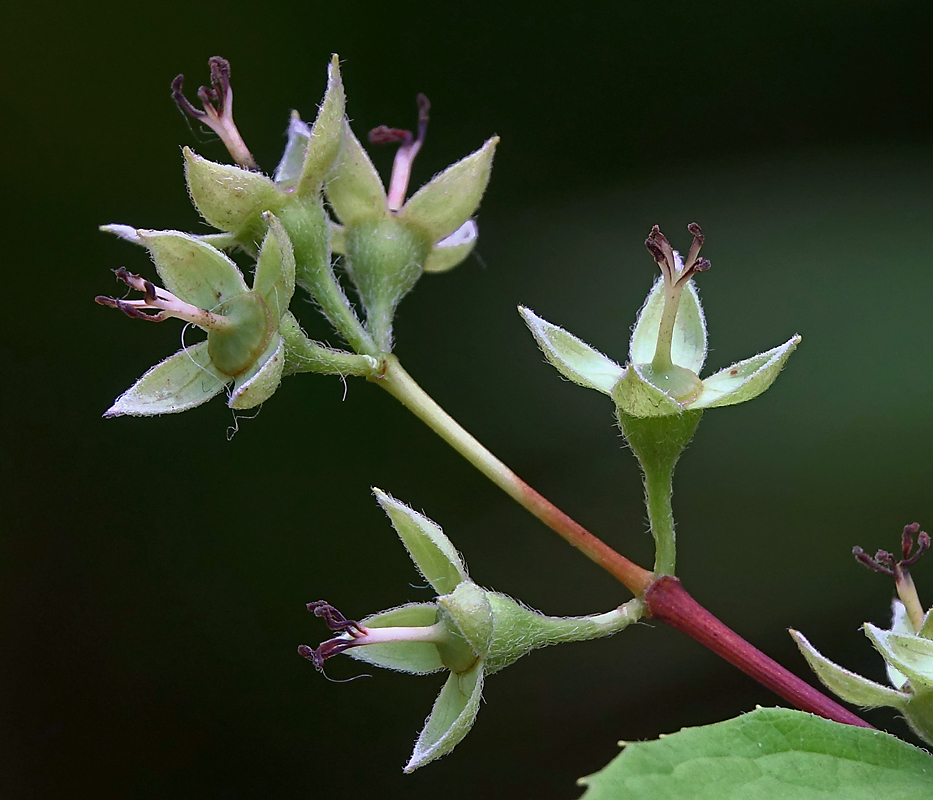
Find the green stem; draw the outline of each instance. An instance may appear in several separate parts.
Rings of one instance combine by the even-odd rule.
[[[517,502],[593,561],[605,569],[638,596],[642,595],[656,576],[621,555],[583,527],[532,488],[465,430],[422,389],[404,369],[393,354],[386,357],[384,374],[374,381],[397,399],[476,468]]]
[[[676,565],[676,547],[674,521],[671,502],[673,473],[679,457],[694,434],[702,415],[702,411],[686,411],[682,413],[653,417],[635,417],[620,411],[618,415],[620,426],[643,470],[647,510],[656,548],[655,573],[659,575],[674,575]]]

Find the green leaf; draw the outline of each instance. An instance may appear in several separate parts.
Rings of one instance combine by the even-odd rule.
[[[122,415],[145,416],[182,412],[206,402],[221,392],[229,378],[221,373],[212,365],[208,353],[207,342],[204,341],[180,351],[149,370],[131,388],[121,395],[104,415],[109,418]]]
[[[269,227],[259,255],[252,289],[260,295],[278,323],[287,311],[295,290],[295,260],[291,242],[281,223],[270,212],[262,216]]]
[[[612,360],[565,330],[539,317],[530,309],[520,306],[519,311],[543,353],[564,377],[580,385],[597,390],[611,396],[613,388],[623,375],[623,368]]]
[[[425,233],[430,242],[437,243],[454,233],[476,212],[488,184],[494,152],[499,139],[493,136],[480,149],[449,167],[416,192],[403,206],[397,214],[400,218],[416,226]]]
[[[325,195],[341,223],[346,227],[363,220],[380,219],[388,215],[386,194],[381,180],[366,152],[348,125],[344,120],[342,142],[337,159],[325,184]]]
[[[686,729],[655,741],[627,744],[623,752],[601,771],[580,780],[587,788],[584,800],[852,800],[927,800],[933,796],[933,756],[881,731],[836,723],[802,712],[783,709],[759,709],[740,717],[713,725]]]
[[[248,289],[241,273],[234,262],[218,250],[190,235],[175,231],[139,230],[139,236],[149,251],[157,270],[167,289],[181,299],[202,309],[211,310],[222,303],[246,293]]]
[[[483,683],[483,663],[480,659],[473,668],[461,674],[451,673],[440,693],[424,728],[416,742],[413,753],[404,770],[407,774],[448,753],[466,736],[473,724],[479,707]]]
[[[429,642],[396,642],[368,645],[347,650],[346,654],[355,659],[384,668],[415,674],[425,674],[445,669],[436,645]],[[403,606],[373,615],[361,620],[361,624],[369,628],[404,627],[426,627],[436,624],[438,608],[434,603],[417,603]]]
[[[787,360],[801,340],[800,335],[796,335],[782,345],[743,361],[737,363],[703,380],[703,389],[698,399],[691,405],[695,408],[709,408],[736,404],[750,400],[767,390],[775,380]]]
[[[675,320],[671,346],[671,359],[674,364],[699,374],[705,361],[707,350],[707,338],[705,317],[692,279],[682,292]],[[637,364],[650,364],[654,358],[664,306],[664,278],[659,278],[653,286],[644,304],[639,312],[630,343],[630,362]]]
[[[372,489],[378,501],[389,517],[418,569],[439,595],[445,595],[451,592],[463,581],[468,580],[466,568],[457,550],[435,523],[377,488]]]
[[[834,663],[817,651],[803,635],[791,629],[790,634],[811,668],[829,689],[844,700],[862,707],[871,707],[888,706],[901,709],[906,705],[906,698],[899,692],[889,687],[879,684]]]

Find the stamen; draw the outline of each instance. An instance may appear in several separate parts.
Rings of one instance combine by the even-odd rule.
[[[113,272],[118,279],[145,295],[143,300],[126,300],[97,295],[95,300],[98,304],[117,309],[132,318],[153,322],[161,322],[172,317],[178,318],[191,323],[205,330],[218,332],[230,330],[234,324],[228,317],[205,310],[181,300],[171,293],[157,287],[149,281],[121,267]],[[147,309],[156,310],[156,313],[145,313]]]
[[[694,265],[701,248],[705,242],[705,238],[700,227],[697,223],[692,223],[687,226],[688,230],[694,237],[685,265],[685,269],[688,270]]]
[[[382,126],[373,129],[369,134],[369,141],[374,144],[393,143],[401,144],[394,159],[387,198],[388,208],[393,211],[400,209],[404,203],[414,159],[424,142],[429,118],[430,103],[425,95],[417,94],[418,114],[417,137],[410,131]]]
[[[257,165],[241,136],[233,120],[233,93],[230,78],[230,64],[224,59],[216,56],[209,59],[211,75],[211,87],[200,86],[197,93],[204,110],[199,110],[189,102],[183,93],[184,75],[180,74],[172,81],[172,97],[182,112],[208,125],[221,138],[231,156],[237,164],[251,170],[258,169]]]
[[[909,568],[930,548],[931,538],[926,532],[920,531],[919,523],[913,523],[904,527],[901,539],[901,550],[904,558],[896,562],[894,555],[879,549],[872,559],[859,547],[853,548],[853,554],[859,562],[876,572],[894,577],[898,596],[904,605],[909,620],[915,632],[920,630],[923,623],[924,613]],[[916,552],[911,556],[910,554],[914,547],[914,537],[916,537]]]

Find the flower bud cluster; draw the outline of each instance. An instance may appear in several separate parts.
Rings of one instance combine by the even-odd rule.
[[[425,139],[429,104],[420,95],[418,134],[381,127],[372,132],[370,141],[399,143],[388,194],[348,122],[337,56],[329,66],[327,90],[313,125],[292,112],[285,151],[271,177],[260,172],[235,123],[229,62],[217,57],[210,59],[211,85],[198,90],[201,109],[186,98],[181,74],[172,83],[173,96],[181,111],[210,127],[223,141],[235,164],[215,163],[183,148],[188,193],[197,211],[218,233],[196,236],[173,231],[138,230],[122,224],[103,228],[148,249],[165,288],[123,268],[116,277],[144,296],[135,300],[101,297],[97,300],[134,318],[156,322],[175,317],[208,333],[206,342],[185,345],[179,353],[150,370],[113,405],[106,415],[148,415],[188,410],[227,389],[231,408],[250,408],[273,394],[283,375],[303,371],[376,377],[392,347],[392,325],[397,306],[423,272],[442,272],[462,262],[475,246],[477,228],[473,217],[488,183],[497,138],[441,173],[406,201],[410,165]],[[349,352],[310,341],[289,309],[296,286],[304,289],[350,348]],[[333,256],[340,256],[366,315],[360,320],[334,269]],[[256,278],[252,290],[226,252],[239,250],[256,260]],[[325,198],[338,219],[332,219],[325,206]]]

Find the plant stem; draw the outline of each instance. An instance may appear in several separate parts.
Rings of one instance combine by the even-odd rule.
[[[672,500],[674,463],[659,469],[644,470],[644,479],[650,527],[656,546],[654,572],[659,575],[671,575],[675,574],[676,558],[676,550],[674,522],[671,500]]]
[[[580,525],[523,481],[447,414],[407,373],[394,355],[388,355],[382,376],[369,378],[385,389],[505,492],[593,561],[615,577],[639,598],[644,596],[649,615],[688,635],[796,707],[835,721],[862,727],[872,726],[782,667],[730,629],[690,596],[675,577],[668,575],[657,576],[627,559]],[[671,526],[669,539],[673,545],[673,521],[670,512],[670,483],[674,465],[673,461],[668,470],[654,470],[652,479],[645,478],[653,531],[657,515],[661,521],[666,511]],[[651,496],[658,507],[651,511]]]
[[[373,380],[397,399],[475,467],[516,501],[585,555],[619,580],[637,597],[642,596],[655,578],[653,574],[621,555],[583,527],[528,485],[464,429],[425,392],[404,369],[394,355],[388,355],[383,375]]]
[[[739,636],[695,600],[682,586],[679,580],[672,576],[662,576],[647,591],[645,597],[649,615],[688,635],[799,709],[810,712],[831,720],[861,727],[873,727],[856,715],[817,690],[793,674]]]

